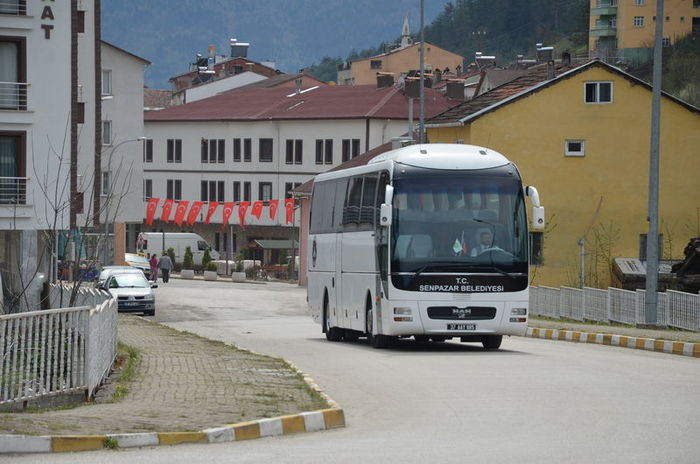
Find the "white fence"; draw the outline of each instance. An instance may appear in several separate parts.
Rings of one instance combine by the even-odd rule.
[[[542,286],[538,287],[530,287],[530,314],[558,318],[564,318],[581,321],[594,321],[615,322],[632,325],[645,323],[645,290],[630,291],[617,288],[600,289],[590,288],[579,289],[566,287],[556,288]],[[656,324],[671,327],[700,332],[700,295],[669,290],[658,295]]]
[[[0,404],[23,401],[56,394],[84,391],[90,396],[108,373],[116,355],[117,343],[117,302],[106,292],[84,288],[78,291],[77,301],[81,306],[13,314],[0,316]],[[51,286],[51,302],[64,300],[65,305],[71,287],[58,284]]]

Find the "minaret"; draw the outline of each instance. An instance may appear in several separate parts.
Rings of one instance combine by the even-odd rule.
[[[413,43],[411,37],[408,14],[405,15],[402,29],[401,48],[405,48]]]

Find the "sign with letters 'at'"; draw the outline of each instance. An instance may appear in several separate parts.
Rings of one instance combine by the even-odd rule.
[[[55,21],[54,13],[50,4],[45,4],[43,7],[42,12],[40,18],[42,22],[41,27],[44,31],[45,39],[49,40],[51,37],[51,32],[54,28],[54,25],[50,23],[46,23],[47,20]],[[54,0],[49,0],[50,3],[54,3]],[[48,1],[46,0],[41,0],[45,3]]]

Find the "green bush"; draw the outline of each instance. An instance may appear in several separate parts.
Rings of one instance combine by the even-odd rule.
[[[168,248],[166,253],[170,258],[173,264],[174,265],[176,261],[175,258],[175,253],[173,248],[171,247],[172,248]]]
[[[218,269],[216,264],[212,262],[208,262],[204,267],[205,270],[208,271],[212,271],[216,272]]]
[[[236,258],[235,272],[243,272],[244,268],[243,259],[243,257],[240,253]]]
[[[208,265],[212,260],[211,255],[208,248],[204,252],[202,259],[202,265],[206,270]]]
[[[190,247],[188,246],[185,251],[182,267],[182,269],[191,270],[194,268],[193,257],[193,255]]]

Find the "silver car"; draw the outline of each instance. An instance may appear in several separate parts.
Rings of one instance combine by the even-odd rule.
[[[117,298],[118,308],[118,312],[140,312],[147,316],[151,316],[155,315],[155,295],[152,289],[157,288],[157,284],[149,282],[141,272],[137,273],[120,273],[110,276],[103,285],[102,288],[110,292],[113,296]]]
[[[140,269],[134,267],[128,266],[124,266],[116,265],[114,266],[104,266],[99,274],[98,279],[96,286],[99,287],[103,286],[107,279],[113,275],[120,274],[130,273],[140,275],[145,275]]]

